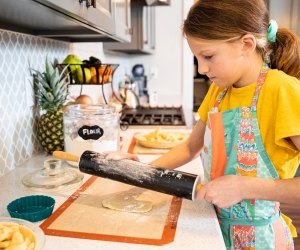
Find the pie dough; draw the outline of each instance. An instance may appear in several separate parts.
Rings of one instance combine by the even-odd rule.
[[[150,201],[146,200],[138,200],[138,198],[140,194],[127,192],[123,193],[114,195],[111,197],[102,201],[102,205],[107,208],[115,210],[128,212],[137,213],[144,213],[148,212],[152,209],[153,205],[154,204]]]

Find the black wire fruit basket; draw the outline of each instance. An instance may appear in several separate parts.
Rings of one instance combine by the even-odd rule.
[[[88,63],[90,64],[57,64],[58,69],[61,71],[67,66],[66,72],[67,72],[69,79],[69,84],[72,85],[102,85],[108,83],[112,83],[112,81],[113,75],[116,69],[118,68],[119,64],[94,64]]]

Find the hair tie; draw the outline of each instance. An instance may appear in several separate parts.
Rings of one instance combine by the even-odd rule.
[[[276,21],[272,19],[273,20],[270,20],[268,27],[267,36],[267,40],[270,42],[275,42],[276,40],[276,36],[278,29],[278,25]]]

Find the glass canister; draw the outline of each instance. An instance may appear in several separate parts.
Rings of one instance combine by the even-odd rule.
[[[115,108],[102,104],[97,105],[74,105],[68,106],[67,110],[64,114],[64,133],[65,151],[79,156],[86,150],[97,151],[95,152],[114,151],[119,149],[119,128],[120,124],[119,115]],[[69,162],[71,164],[75,166],[77,164]]]

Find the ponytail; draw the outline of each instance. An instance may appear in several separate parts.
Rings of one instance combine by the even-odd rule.
[[[283,71],[289,75],[293,76],[300,79],[300,40],[298,36],[289,30],[284,28],[280,28],[277,32],[276,37],[276,41],[270,44],[271,53],[270,54],[270,58],[271,68],[275,68]]]

